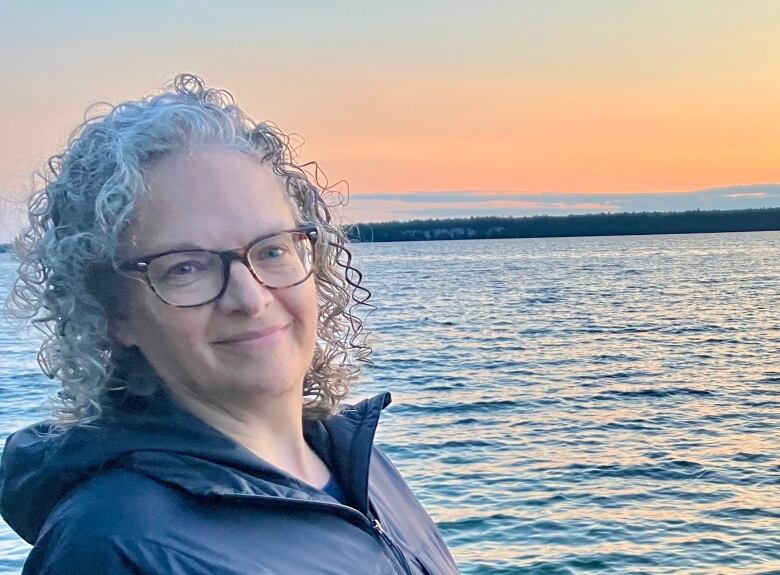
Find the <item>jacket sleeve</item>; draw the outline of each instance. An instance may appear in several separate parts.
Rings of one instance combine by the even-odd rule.
[[[67,545],[55,545],[46,549],[36,545],[28,557],[21,575],[214,575],[210,566],[193,556],[150,540],[112,535],[107,535],[94,539],[85,538],[77,541],[71,539]]]
[[[49,544],[37,544],[31,551],[23,568],[22,575],[75,575],[79,574],[100,575],[148,575],[125,551],[121,540],[108,536],[97,538],[85,537],[81,539],[70,539],[66,545],[53,542]]]

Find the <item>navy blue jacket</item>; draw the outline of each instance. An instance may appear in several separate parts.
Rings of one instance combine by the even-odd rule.
[[[391,402],[387,392],[362,402],[325,421],[305,421],[305,438],[342,485],[348,505],[272,466],[158,393],[148,400],[135,399],[92,427],[75,427],[54,436],[45,423],[15,433],[7,440],[0,476],[0,511],[9,525],[33,547],[24,568],[23,575],[177,575],[358,574],[362,575],[419,574],[446,575],[459,572],[438,530],[387,457],[372,444],[381,409]]]

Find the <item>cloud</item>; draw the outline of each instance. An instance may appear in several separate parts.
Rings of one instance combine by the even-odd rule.
[[[421,218],[481,216],[491,215],[514,216],[543,215],[564,215],[582,213],[647,211],[682,211],[696,209],[736,209],[780,206],[780,184],[758,184],[754,185],[731,186],[684,192],[586,194],[506,192],[470,190],[414,191],[403,193],[353,193],[344,212],[345,219],[350,222],[398,220]]]
[[[752,192],[750,193],[741,193],[727,194],[726,198],[727,197],[732,198],[752,198],[750,197],[759,198],[766,197],[768,193],[764,192]]]

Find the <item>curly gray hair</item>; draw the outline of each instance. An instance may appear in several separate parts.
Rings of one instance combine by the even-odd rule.
[[[320,317],[314,359],[303,381],[304,417],[320,419],[335,412],[360,370],[355,360],[366,361],[371,351],[366,344],[362,320],[353,313],[357,305],[366,305],[371,293],[361,285],[362,275],[352,264],[345,233],[333,220],[331,210],[324,197],[334,193],[315,163],[297,165],[291,139],[271,123],[256,123],[237,106],[229,92],[206,87],[201,78],[183,73],[175,78],[169,90],[158,95],[109,107],[106,111],[86,120],[72,135],[65,151],[49,160],[42,187],[33,193],[29,203],[29,224],[15,241],[20,264],[8,305],[14,316],[30,319],[46,334],[37,359],[44,373],[62,383],[54,415],[62,427],[90,423],[105,413],[116,391],[142,395],[150,393],[149,366],[139,351],[118,346],[109,332],[109,321],[117,294],[112,287],[123,235],[145,188],[144,169],[161,156],[205,144],[240,151],[270,165],[283,182],[301,220],[318,224],[318,257],[315,274]]]

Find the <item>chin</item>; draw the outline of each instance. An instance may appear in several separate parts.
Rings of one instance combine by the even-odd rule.
[[[253,395],[257,394],[264,395],[268,394],[275,395],[282,395],[292,391],[300,391],[302,388],[303,374],[299,377],[292,377],[289,371],[285,372],[280,370],[264,371],[260,368],[248,373],[242,374],[234,379],[232,382],[226,385],[232,388],[241,395]]]

